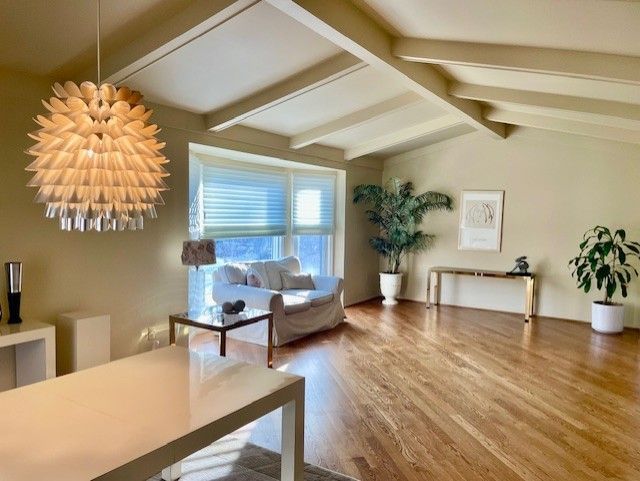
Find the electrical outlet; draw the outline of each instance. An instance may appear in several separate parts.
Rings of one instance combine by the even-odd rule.
[[[157,333],[155,329],[153,327],[149,327],[147,330],[147,340],[150,341],[155,341],[157,337]]]

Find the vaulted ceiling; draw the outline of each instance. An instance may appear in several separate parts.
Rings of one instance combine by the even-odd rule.
[[[366,155],[387,156],[477,130],[499,141],[507,135],[507,124],[559,131],[640,144],[640,3],[630,1],[584,0],[326,0],[102,0],[103,66],[107,80],[142,90],[147,99],[202,115],[208,129],[218,132],[241,125],[286,136],[295,150],[316,143],[342,149],[347,160]],[[0,66],[50,76],[56,79],[95,77],[95,9],[92,1],[0,0],[2,15],[0,34]]]

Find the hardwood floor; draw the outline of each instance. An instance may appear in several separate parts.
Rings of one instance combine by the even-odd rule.
[[[368,481],[412,480],[583,481],[612,479],[634,481],[640,480],[640,332],[629,330],[619,336],[596,335],[587,324],[540,318],[525,326],[520,315],[443,306],[426,310],[423,304],[406,302],[391,308],[381,306],[380,301],[373,301],[347,309],[348,322],[333,331],[322,333],[278,349],[274,356],[274,367],[306,376],[306,461]],[[273,413],[251,426],[251,442],[279,451],[279,413]],[[261,348],[236,342],[228,344],[227,355],[263,363],[265,354]],[[202,347],[216,349],[217,343],[208,342]]]

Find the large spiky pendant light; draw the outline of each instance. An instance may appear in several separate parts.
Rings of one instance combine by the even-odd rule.
[[[169,175],[162,165],[169,161],[159,152],[165,145],[154,137],[159,131],[156,125],[147,124],[152,112],[140,103],[142,96],[139,92],[105,83],[101,85],[100,72],[100,0],[97,0],[97,61],[98,84],[86,81],[79,86],[70,81],[52,86],[56,96],[42,102],[49,112],[34,119],[41,128],[28,135],[37,142],[26,152],[37,158],[25,169],[36,173],[27,185],[39,188],[34,201],[46,204],[45,217],[58,218],[62,230],[109,230],[142,229],[144,217],[153,218],[157,217],[155,205],[164,203],[160,193],[168,188],[162,178]]]

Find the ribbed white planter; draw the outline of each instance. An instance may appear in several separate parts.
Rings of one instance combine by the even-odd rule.
[[[623,331],[624,323],[624,305],[619,303],[608,305],[606,305],[599,301],[597,301],[592,303],[592,327],[595,331],[608,334],[615,333],[619,333]]]
[[[402,273],[393,274],[385,273],[380,273],[380,286],[381,292],[384,297],[383,304],[386,305],[393,305],[398,304],[397,297],[400,293],[402,285]]]

